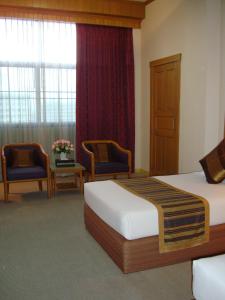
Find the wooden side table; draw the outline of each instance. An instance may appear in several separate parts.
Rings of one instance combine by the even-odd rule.
[[[80,187],[81,194],[84,190],[84,186],[83,173],[85,169],[81,164],[77,163],[75,163],[75,166],[72,166],[58,167],[54,164],[51,165],[51,175],[52,191],[52,195],[54,195],[56,191],[56,174],[65,174],[70,173],[74,174],[75,178],[75,183],[78,176],[79,179]]]

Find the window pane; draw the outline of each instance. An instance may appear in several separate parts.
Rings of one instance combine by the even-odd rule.
[[[32,68],[1,67],[0,70],[0,118],[4,123],[9,122],[15,123],[22,122],[36,122],[36,106],[34,78],[34,69]]]
[[[76,62],[76,35],[75,24],[62,23],[43,22],[42,38],[43,48],[43,61],[47,63],[71,64],[75,66]]]
[[[51,122],[75,122],[75,99],[76,77],[76,73],[74,69],[41,69],[41,102],[43,114],[42,117],[42,121]]]

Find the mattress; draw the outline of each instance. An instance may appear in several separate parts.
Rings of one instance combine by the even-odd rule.
[[[84,188],[84,195],[85,201],[90,208],[105,222],[124,237],[129,240],[158,235],[159,231],[158,220],[158,212],[156,207],[145,199],[141,198],[126,190],[111,180],[106,181],[102,181],[85,183]],[[166,176],[157,176],[158,179],[185,191],[190,192],[203,197],[208,200],[210,209],[210,225],[217,225],[225,223],[225,181],[219,184],[208,184],[205,179],[205,176],[203,172],[196,172],[192,173]]]
[[[221,300],[225,300],[225,255],[219,255],[213,257],[205,258],[193,261],[193,294],[196,300],[214,300],[212,299]]]

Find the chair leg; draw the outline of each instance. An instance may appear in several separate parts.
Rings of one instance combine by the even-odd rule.
[[[117,179],[117,174],[114,174],[113,177],[113,179]]]
[[[39,192],[40,190],[42,193],[43,189],[42,181],[38,181],[39,188]]]
[[[4,183],[4,201],[7,202],[8,200],[9,186],[9,184],[8,183]]]
[[[91,174],[89,177],[89,181],[93,182],[94,180],[95,182],[95,175]]]
[[[128,179],[132,178],[131,177],[131,173],[129,171],[128,175]]]

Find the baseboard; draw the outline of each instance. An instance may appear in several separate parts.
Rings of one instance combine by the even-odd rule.
[[[141,168],[137,168],[139,169],[135,169],[135,173],[142,174],[148,176],[149,174],[149,172],[148,171]]]

